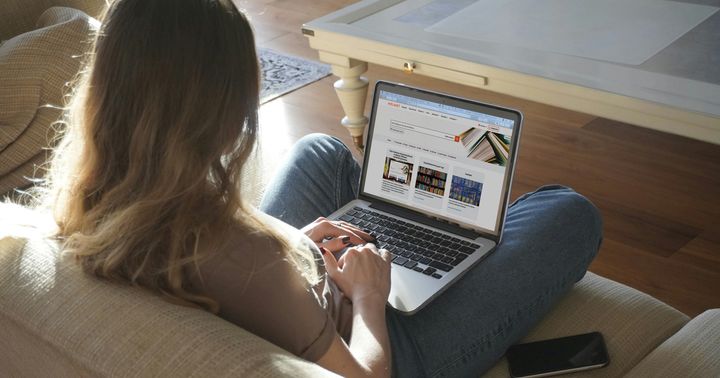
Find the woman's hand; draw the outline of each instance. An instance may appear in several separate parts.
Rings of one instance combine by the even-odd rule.
[[[374,244],[364,244],[366,245],[351,248],[346,251],[339,263],[329,250],[321,248],[322,255],[328,274],[348,298],[355,304],[379,305],[384,307],[390,293],[390,274],[391,268],[390,264],[392,259],[390,252],[384,249],[378,251]]]
[[[374,241],[374,237],[355,226],[349,223],[341,221],[333,221],[321,217],[301,229],[309,238],[315,242],[318,247],[323,247],[332,252],[337,252],[349,246],[363,244],[369,241]]]

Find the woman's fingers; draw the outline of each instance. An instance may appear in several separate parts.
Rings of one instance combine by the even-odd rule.
[[[334,255],[327,249],[323,247],[320,247],[321,254],[324,262],[326,271],[335,281],[339,272],[338,263]]]
[[[316,243],[318,247],[323,247],[327,249],[332,252],[337,252],[343,250],[343,249],[353,245],[351,237],[347,235],[343,235],[320,243]]]
[[[384,249],[379,249],[380,255],[385,262],[390,263],[392,259],[393,258],[391,253],[388,250]]]
[[[326,236],[330,236],[334,237],[344,235],[350,236],[352,244],[362,244],[366,242],[374,239],[371,235],[364,231],[351,224],[345,222],[339,221],[325,221]]]
[[[375,237],[368,232],[350,223],[343,221],[330,221],[341,227],[352,231],[363,239],[363,241],[375,241]]]
[[[368,233],[349,223],[341,221],[331,221],[325,218],[318,218],[316,221],[303,228],[302,231],[314,241],[318,243],[326,239],[334,238],[342,236],[349,236],[351,243],[356,245],[365,243],[365,242],[374,240],[374,237]]]

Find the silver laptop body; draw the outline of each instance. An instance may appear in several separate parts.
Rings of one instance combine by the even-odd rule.
[[[379,81],[375,88],[358,199],[349,203],[327,218],[348,221],[376,235],[378,247],[388,249],[393,255],[389,304],[401,313],[412,314],[417,312],[491,252],[500,240],[507,210],[523,115],[519,111],[398,84]]]

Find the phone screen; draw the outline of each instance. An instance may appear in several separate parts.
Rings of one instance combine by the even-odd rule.
[[[561,373],[566,373],[606,366],[609,361],[607,352],[602,335],[598,332],[591,333],[535,342],[515,345],[508,350],[507,356],[512,377],[539,377]]]

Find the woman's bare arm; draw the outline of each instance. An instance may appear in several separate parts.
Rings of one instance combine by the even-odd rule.
[[[331,252],[322,251],[328,273],[353,303],[353,315],[352,338],[349,346],[337,335],[328,351],[316,363],[343,376],[352,377],[389,377],[391,373],[391,351],[385,315],[385,305],[389,294],[390,280],[390,253],[385,250],[378,251],[371,244],[358,249],[348,249],[340,267]]]

